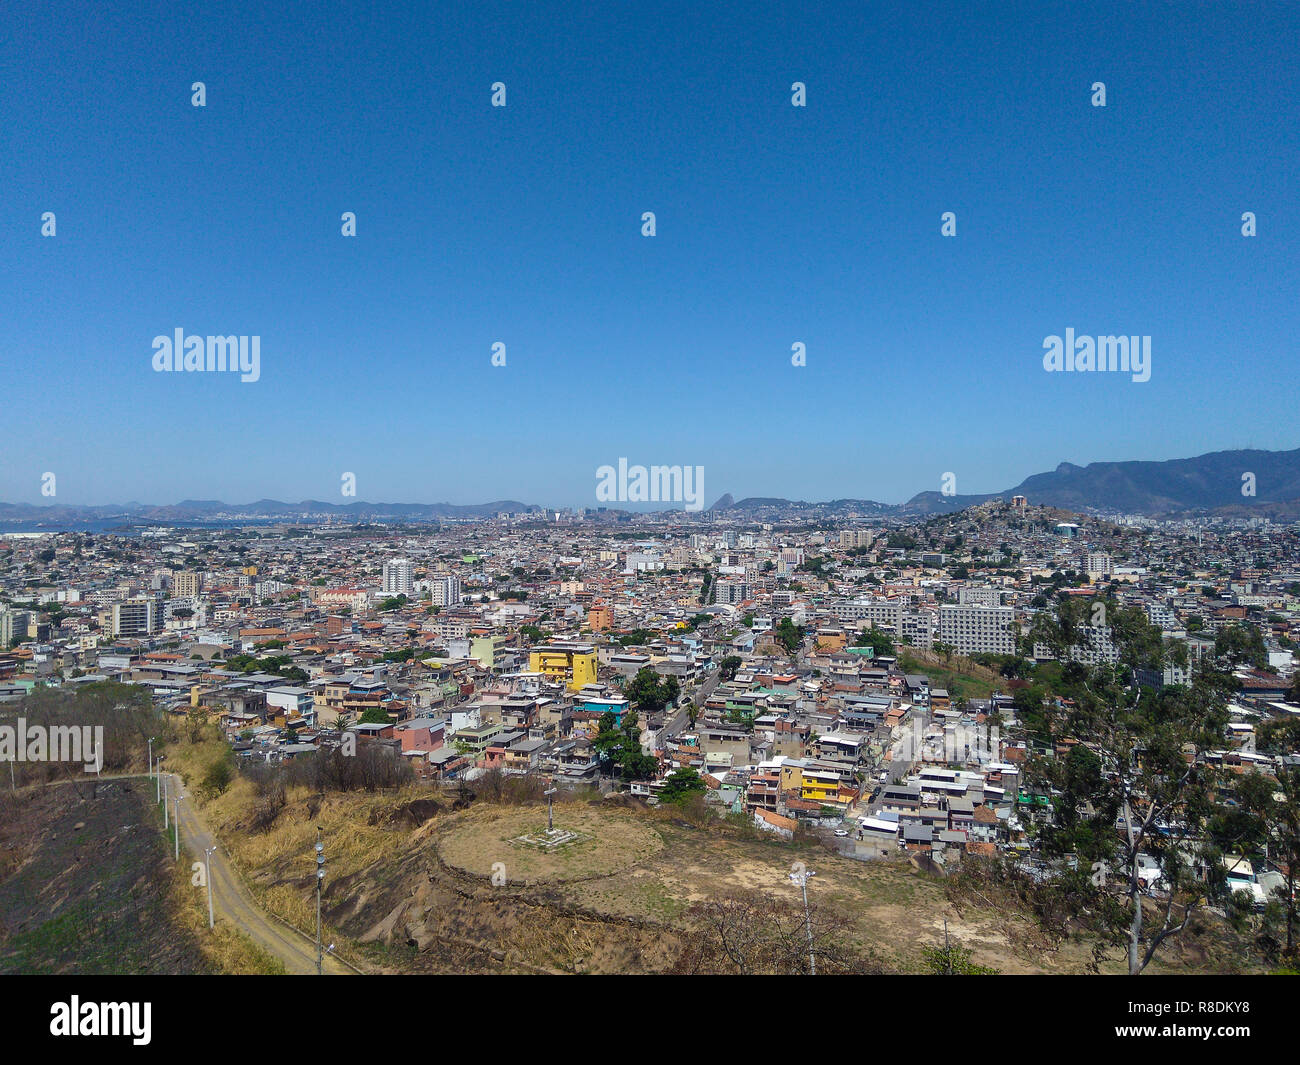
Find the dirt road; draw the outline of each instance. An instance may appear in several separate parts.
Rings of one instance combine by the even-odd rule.
[[[262,948],[282,962],[290,975],[316,974],[316,944],[313,940],[264,912],[252,897],[231,865],[222,847],[218,844],[210,859],[213,909],[216,917],[231,922]],[[213,837],[192,804],[183,798],[179,806],[181,847],[190,853],[192,860],[203,862],[206,848],[213,846]],[[334,956],[325,955],[322,972],[329,975],[349,975],[355,972]],[[175,774],[166,774],[169,793],[174,796],[181,781]]]

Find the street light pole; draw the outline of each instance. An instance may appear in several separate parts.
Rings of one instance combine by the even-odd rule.
[[[317,959],[316,963],[317,975],[323,975],[323,960],[321,926],[321,897],[323,881],[325,874],[325,860],[323,854],[323,843],[321,839],[321,831],[318,825],[318,836],[315,846],[317,870],[316,875],[316,919]]]
[[[163,805],[165,822],[164,827],[166,832],[169,828],[170,824],[168,813],[167,797],[167,784],[165,778],[161,783],[162,791],[161,800]]]
[[[148,747],[149,751],[148,760],[148,775],[151,779],[154,774],[152,751],[152,744],[154,741],[154,737],[150,737],[148,740]]]
[[[805,869],[790,874],[790,879],[801,886],[805,913],[805,922],[809,953],[810,975],[816,975],[815,956],[807,891],[807,885],[808,879],[816,875],[814,871]]]
[[[216,849],[215,845],[210,847],[205,848],[205,878],[207,882],[207,887],[209,914],[209,926],[211,930],[214,926],[214,921],[212,887],[210,859],[211,855]]]
[[[174,801],[175,809],[175,814],[174,818],[175,824],[175,860],[179,861],[179,834],[180,830],[179,819],[179,803],[182,797],[178,786]]]

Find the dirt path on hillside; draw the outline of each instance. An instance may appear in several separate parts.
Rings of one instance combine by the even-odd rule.
[[[223,847],[218,843],[211,857],[210,872],[214,913],[235,925],[257,944],[283,963],[290,975],[314,975],[316,971],[316,944],[313,940],[263,911],[232,867]],[[191,803],[182,798],[180,805],[181,843],[195,861],[203,862],[206,848],[213,846],[214,837]],[[336,957],[325,955],[322,973],[329,975],[349,975],[355,972]],[[169,774],[168,790],[173,796],[180,782],[176,774]]]

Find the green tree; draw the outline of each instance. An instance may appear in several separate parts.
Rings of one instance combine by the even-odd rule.
[[[205,772],[201,786],[205,794],[210,797],[216,797],[222,795],[229,787],[234,777],[233,754],[227,747],[221,757],[212,762]]]
[[[872,627],[861,631],[854,641],[854,647],[871,647],[875,657],[886,656],[892,656],[895,652],[894,646],[888,635],[882,630]]]
[[[802,643],[804,632],[803,627],[795,625],[791,618],[787,617],[782,619],[774,631],[774,638],[786,649],[787,653],[793,656],[798,650]]]
[[[1286,870],[1285,879],[1277,894],[1284,915],[1285,927],[1284,956],[1292,961],[1300,960],[1296,937],[1297,923],[1297,880],[1300,876],[1300,767],[1288,766],[1279,770],[1276,781],[1254,772],[1243,779],[1238,790],[1242,805],[1259,820],[1260,833],[1268,845],[1268,854]]]
[[[1201,671],[1191,687],[1169,687],[1156,694],[1119,683],[1117,669],[1097,666],[1060,713],[1056,731],[1089,748],[1089,754],[1058,759],[1049,755],[1030,758],[1025,770],[1025,791],[1056,796],[1030,830],[1048,856],[1075,855],[1079,869],[1093,869],[1093,876],[1063,878],[1058,905],[1094,927],[1106,942],[1125,948],[1130,974],[1142,973],[1163,943],[1186,930],[1201,905],[1223,893],[1222,867],[1209,830],[1218,806],[1219,772],[1196,754],[1221,747],[1232,679]],[[1141,858],[1155,860],[1169,895],[1152,922],[1148,923]],[[1199,868],[1212,871],[1204,881],[1194,871]]]
[[[1000,970],[976,964],[972,960],[972,950],[956,945],[950,944],[939,948],[923,948],[921,953],[928,973],[932,975],[998,975]]]
[[[1276,754],[1286,754],[1300,749],[1300,716],[1290,716],[1281,718],[1274,718],[1260,724],[1256,730],[1256,746],[1259,750]]]
[[[642,713],[653,714],[662,711],[669,701],[670,696],[668,687],[660,681],[653,668],[646,666],[641,668],[624,690],[625,695]]]
[[[652,756],[642,751],[640,743],[641,730],[637,727],[638,717],[634,711],[625,713],[620,726],[614,713],[606,711],[599,719],[597,735],[592,739],[592,745],[600,759],[602,771],[612,775],[616,773],[625,781],[651,779],[658,773],[658,761]]]
[[[639,781],[652,779],[658,774],[659,766],[658,760],[652,755],[638,749],[632,750],[627,750],[622,757],[620,777],[625,781]]]
[[[1267,653],[1261,634],[1254,625],[1234,624],[1222,627],[1215,636],[1214,648],[1216,656],[1227,660],[1230,665],[1236,666],[1247,663],[1257,668],[1263,668],[1267,661]]]
[[[683,767],[676,770],[667,777],[659,796],[662,803],[680,803],[693,793],[702,793],[707,789],[703,780],[695,770]]]

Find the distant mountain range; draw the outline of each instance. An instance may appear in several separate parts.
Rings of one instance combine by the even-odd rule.
[[[1300,449],[1287,451],[1235,450],[1210,453],[1193,458],[1162,461],[1096,462],[1083,467],[1063,461],[1053,472],[1031,475],[1018,485],[1001,492],[978,495],[946,495],[936,491],[920,492],[902,505],[891,505],[869,500],[836,500],[823,504],[756,497],[735,501],[727,494],[710,509],[730,513],[770,512],[781,509],[905,517],[951,513],[994,499],[1024,495],[1030,503],[1081,512],[1118,513],[1158,517],[1207,515],[1226,516],[1265,516],[1278,520],[1300,519]]]
[[[113,505],[85,506],[56,504],[43,506],[39,505],[0,503],[0,521],[48,524],[121,521],[126,524],[136,523],[213,522],[228,520],[273,521],[336,520],[351,521],[397,519],[415,521],[488,517],[504,512],[516,514],[544,511],[541,507],[508,500],[473,505],[384,503],[361,502],[338,504],[309,499],[294,504],[268,499],[246,504],[233,504],[212,500],[186,500],[176,504],[157,505],[134,502]]]
[[[1036,474],[1002,492],[979,495],[946,495],[932,490],[919,493],[901,505],[856,499],[809,502],[770,497],[748,497],[738,501],[726,493],[706,513],[736,517],[823,516],[920,517],[953,512],[994,499],[1023,494],[1029,502],[1078,512],[1131,514],[1152,517],[1213,516],[1266,516],[1276,520],[1300,520],[1300,448],[1288,451],[1240,450],[1214,452],[1193,458],[1164,461],[1097,462],[1082,467],[1064,461],[1053,472]],[[480,518],[502,513],[545,513],[545,507],[508,500],[473,505],[302,501],[292,504],[268,499],[241,505],[208,500],[188,500],[172,505],[130,504],[96,506],[0,504],[0,522],[49,525],[94,523],[151,524],[222,522],[403,520],[415,522]]]

